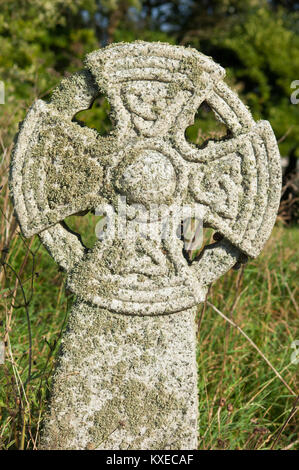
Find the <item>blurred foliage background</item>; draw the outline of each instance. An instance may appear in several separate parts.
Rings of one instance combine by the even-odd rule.
[[[7,183],[9,163],[15,133],[29,106],[38,98],[47,99],[62,77],[82,68],[84,55],[111,42],[140,40],[165,42],[194,47],[213,58],[227,69],[227,82],[250,108],[255,119],[268,119],[276,134],[282,155],[286,160],[283,195],[277,226],[267,246],[259,258],[240,271],[227,274],[212,287],[209,294],[210,302],[245,329],[247,333],[284,379],[278,377],[259,354],[206,303],[199,311],[199,379],[201,423],[199,449],[223,448],[238,449],[299,448],[299,432],[295,415],[299,401],[294,401],[298,388],[298,367],[290,362],[291,346],[298,330],[298,232],[295,225],[298,220],[298,186],[294,172],[299,154],[299,105],[291,104],[292,82],[299,79],[299,2],[287,0],[173,0],[0,0],[0,79],[5,85],[5,104],[0,106],[0,144],[1,156],[0,179],[0,206],[1,210],[0,243],[1,254],[0,295],[1,326],[7,349],[7,359],[4,366],[0,366],[0,449],[37,449],[56,355],[72,297],[64,288],[64,277],[36,238],[25,240],[20,233],[13,215]],[[201,107],[196,117],[195,124],[187,130],[187,138],[196,143],[223,133],[208,108]],[[109,105],[102,96],[89,111],[80,113],[80,120],[104,133],[110,130]],[[69,221],[70,227],[85,232],[86,245],[94,230],[94,221],[89,216]]]
[[[27,105],[32,102],[33,94],[44,97],[58,83],[62,75],[78,70],[86,53],[112,42],[140,40],[160,41],[191,46],[212,57],[227,69],[227,80],[238,92],[251,109],[255,119],[269,119],[278,139],[282,139],[280,146],[282,155],[299,157],[299,106],[290,106],[291,83],[299,77],[299,2],[286,0],[177,0],[171,1],[153,0],[30,0],[0,0],[0,77],[5,82],[7,97],[15,123],[23,116],[22,106],[16,106],[16,98]],[[100,120],[105,118],[99,113]]]

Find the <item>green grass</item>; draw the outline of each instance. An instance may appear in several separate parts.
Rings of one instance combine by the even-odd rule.
[[[295,398],[284,384],[279,380],[263,358],[241,334],[238,330],[227,323],[209,307],[205,311],[199,331],[198,361],[199,371],[200,415],[200,449],[226,448],[231,449],[270,449],[292,408]],[[291,344],[298,336],[298,309],[295,299],[297,291],[296,271],[298,238],[298,230],[289,228],[277,227],[274,232],[264,251],[257,260],[249,262],[243,271],[236,273],[229,273],[212,287],[208,300],[241,327],[281,375],[295,394],[298,389],[298,365],[290,363]],[[294,415],[274,448],[298,448],[298,415]],[[292,291],[294,299],[289,296]]]

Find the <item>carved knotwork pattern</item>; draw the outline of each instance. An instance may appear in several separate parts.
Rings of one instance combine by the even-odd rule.
[[[280,177],[279,153],[273,132],[268,122],[255,123],[247,109],[223,82],[224,70],[209,58],[194,50],[162,44],[136,42],[138,43],[114,45],[87,55],[85,70],[63,81],[55,91],[49,104],[39,100],[30,110],[21,129],[14,153],[11,182],[16,212],[24,234],[28,236],[38,233],[53,256],[69,273],[68,283],[71,289],[84,299],[115,311],[131,313],[169,313],[190,307],[204,298],[207,285],[233,265],[241,252],[256,257],[272,230],[279,199]],[[148,206],[152,203],[168,205],[201,204],[204,222],[222,234],[225,240],[205,251],[198,265],[188,266],[183,254],[180,240],[139,240],[133,245],[117,238],[109,243],[97,243],[87,256],[79,238],[67,231],[63,220],[71,214],[95,208],[106,201],[117,209],[116,200],[118,195],[125,195],[129,204],[138,203]],[[190,144],[185,140],[185,130],[192,122],[197,109],[204,100],[229,130],[231,137],[218,142],[211,141],[202,149]],[[116,129],[107,137],[101,137],[95,130],[80,126],[73,118],[77,112],[90,106],[101,90],[106,94],[111,106]]]

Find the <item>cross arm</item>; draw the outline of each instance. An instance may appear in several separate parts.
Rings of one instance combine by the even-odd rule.
[[[191,162],[188,195],[188,201],[194,201],[205,206],[204,223],[219,232],[232,244],[247,255],[253,257],[257,256],[271,233],[275,220],[281,194],[277,190],[280,185],[281,172],[280,167],[280,157],[273,132],[267,121],[260,121],[248,132],[231,139],[218,142],[210,142],[206,148],[197,150],[197,162]],[[204,163],[209,160],[209,164]]]
[[[113,149],[113,138],[104,138],[99,135],[96,130],[80,126],[77,122],[72,122],[70,116],[63,114],[52,104],[47,104],[39,99],[30,110],[21,128],[17,145],[15,146],[11,169],[11,188],[16,212],[24,235],[28,237],[45,230],[69,216],[80,211],[88,210],[97,205],[101,200],[101,190],[103,182],[103,170]]]

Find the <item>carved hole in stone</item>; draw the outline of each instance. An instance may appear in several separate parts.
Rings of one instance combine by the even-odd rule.
[[[191,219],[190,218],[181,221],[181,225],[179,226],[177,231],[177,235],[184,243],[182,251],[183,255],[189,264],[199,260],[204,251],[205,247],[215,242],[214,235],[214,229],[198,223],[195,218]],[[186,231],[186,225],[189,227]],[[184,223],[186,223],[184,230]]]
[[[91,211],[89,211],[80,213],[67,217],[64,221],[69,229],[80,237],[82,242],[86,248],[90,249],[94,246],[98,239],[96,233],[96,227],[98,223],[102,218],[102,216],[97,216]]]
[[[194,124],[186,129],[185,134],[186,140],[191,143],[203,147],[211,140],[218,141],[231,136],[230,132],[226,125],[218,120],[215,114],[208,104],[204,101],[200,106],[197,111],[194,118]]]
[[[110,105],[107,99],[104,95],[100,95],[93,103],[90,109],[81,111],[74,116],[73,121],[77,122],[82,125],[95,129],[99,132],[100,135],[105,136],[109,134],[114,126],[112,121],[110,117]]]

